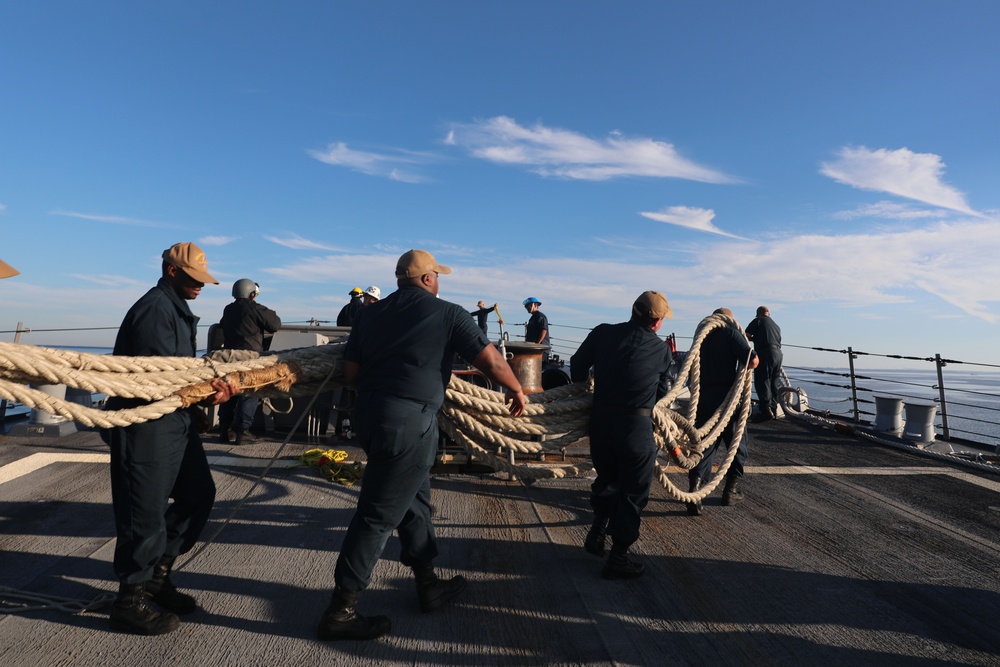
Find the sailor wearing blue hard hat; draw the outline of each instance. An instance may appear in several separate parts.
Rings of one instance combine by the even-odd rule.
[[[544,345],[551,350],[551,343],[549,333],[549,326],[547,318],[539,309],[541,304],[540,300],[534,297],[528,297],[522,303],[526,310],[531,316],[528,321],[526,327],[525,341]],[[548,350],[544,356],[548,358]]]

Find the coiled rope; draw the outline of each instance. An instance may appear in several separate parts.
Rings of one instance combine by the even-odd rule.
[[[0,397],[90,426],[107,428],[145,422],[197,403],[212,394],[211,379],[224,378],[242,392],[267,398],[314,395],[325,382],[332,387],[343,386],[342,370],[343,340],[328,344],[261,355],[250,351],[222,350],[203,357],[127,357],[89,354],[14,343],[0,343]],[[575,383],[529,396],[525,414],[511,418],[502,393],[488,390],[452,376],[439,417],[440,428],[469,453],[470,459],[529,480],[581,475],[593,468],[588,462],[554,467],[511,464],[497,453],[503,450],[525,455],[559,451],[586,435],[593,396],[592,382]],[[708,334],[720,327],[740,328],[733,318],[715,314],[700,322],[690,351],[686,356],[679,381],[653,410],[654,434],[658,448],[669,457],[666,463],[657,462],[658,478],[674,498],[683,502],[702,499],[715,488],[735,457],[736,447],[732,445],[717,475],[696,493],[681,492],[667,477],[670,458],[685,470],[693,468],[735,415],[737,422],[734,443],[739,444],[750,410],[750,376],[745,359],[740,365],[736,380],[721,408],[698,430],[693,425],[700,393],[700,346]],[[149,403],[122,410],[101,410],[52,396],[28,385],[59,384],[92,392],[143,400]],[[692,393],[686,416],[669,408],[684,389],[685,381]]]

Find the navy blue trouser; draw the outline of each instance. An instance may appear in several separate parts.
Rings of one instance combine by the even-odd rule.
[[[353,414],[352,425],[368,457],[356,511],[348,527],[334,573],[335,584],[344,590],[358,592],[369,586],[372,571],[393,530],[397,530],[401,545],[401,562],[407,567],[430,562],[439,554],[432,519],[431,496],[429,472],[436,455],[438,436],[436,411],[423,404],[394,398],[377,398],[359,402]]]
[[[734,434],[735,424],[732,420],[729,425],[724,429],[721,435],[704,453],[704,457],[694,468],[689,471],[689,480],[699,479],[703,482],[707,481],[711,475],[712,461],[715,453],[720,445],[724,445],[727,451]],[[737,453],[727,473],[727,477],[741,478],[743,476],[745,463],[748,457],[748,437],[745,429],[737,449]]]
[[[768,354],[759,354],[760,361],[758,367],[754,369],[754,387],[757,394],[760,412],[770,411],[771,416],[776,414],[779,392],[782,385],[781,371],[783,359],[782,354],[779,349],[776,353]]]
[[[162,556],[176,556],[191,550],[208,520],[215,498],[215,486],[201,441],[192,422],[192,415],[183,409],[149,422],[110,430],[112,498],[117,536],[113,566],[121,583],[134,584],[150,580],[155,565]]]
[[[607,532],[618,546],[629,546],[639,538],[640,514],[648,502],[656,455],[651,418],[646,416],[607,414],[594,409],[590,419],[590,449],[597,476],[591,487],[591,505],[597,517],[607,517],[609,521]]]
[[[260,399],[256,396],[241,396],[234,397],[219,407],[219,421],[221,428],[227,429],[231,428],[237,431],[250,431]]]

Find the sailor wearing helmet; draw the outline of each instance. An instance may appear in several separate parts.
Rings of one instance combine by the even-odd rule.
[[[350,300],[341,310],[338,315],[336,322],[336,326],[352,326],[357,315],[363,305],[363,290],[359,287],[355,287],[349,292]]]
[[[368,286],[363,293],[363,301],[362,299],[363,306],[368,306],[380,300],[380,289],[376,286]]]

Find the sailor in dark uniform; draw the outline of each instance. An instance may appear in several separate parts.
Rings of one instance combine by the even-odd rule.
[[[703,340],[700,351],[700,392],[694,427],[699,428],[709,420],[724,402],[737,377],[737,368],[739,363],[749,358],[749,368],[756,368],[759,360],[756,354],[752,351],[743,333],[733,327],[722,327],[712,330]],[[738,488],[744,474],[744,468],[748,453],[748,436],[744,431],[735,457],[727,473],[721,504],[728,506],[740,501],[743,497]],[[720,437],[705,451],[702,459],[689,473],[689,492],[697,491],[710,478],[713,457],[720,444],[724,443],[728,449],[734,434],[735,424],[732,420],[723,431]],[[689,515],[701,514],[701,502],[690,502],[686,504]],[[726,308],[719,308],[714,313],[735,320],[732,311]]]
[[[109,429],[106,433],[111,452],[110,476],[117,537],[113,565],[120,582],[118,596],[111,609],[110,618],[112,628],[136,634],[159,635],[178,629],[178,615],[196,611],[196,599],[177,590],[169,577],[175,559],[193,547],[207,521],[214,502],[215,487],[198,430],[208,421],[197,409],[183,409],[143,423]],[[193,243],[177,243],[163,253],[162,279],[130,308],[119,330],[112,354],[127,356],[168,356],[191,357],[195,356],[198,318],[191,311],[186,301],[196,299],[205,283],[219,284],[208,272],[204,253]],[[211,381],[216,394],[205,402],[217,405],[232,398],[232,387],[220,379]],[[143,400],[112,397],[106,403],[110,411],[145,405]],[[147,606],[148,597],[167,611],[161,613]]]
[[[445,388],[450,379],[454,353],[461,355],[490,379],[506,388],[512,415],[517,416],[523,412],[527,399],[511,368],[461,306],[438,299],[438,275],[452,272],[424,250],[410,250],[402,255],[396,265],[397,292],[364,308],[355,322],[344,352],[344,380],[357,386],[357,403],[351,423],[368,458],[356,511],[347,530],[334,573],[336,588],[317,630],[320,639],[372,639],[390,632],[391,622],[386,616],[364,617],[354,610],[359,593],[369,585],[371,573],[393,529],[399,534],[402,563],[414,570],[420,607],[423,612],[434,611],[459,594],[468,582],[461,576],[438,580],[431,563],[438,553],[431,508],[430,471],[436,455],[438,439],[437,412],[443,403]]]
[[[571,359],[571,377],[574,382],[586,380],[592,367],[594,378],[594,396],[590,422],[590,447],[597,478],[592,485],[590,503],[594,511],[594,521],[584,543],[585,550],[595,555],[603,557],[607,535],[612,536],[612,548],[601,575],[609,579],[638,577],[644,573],[644,566],[627,558],[628,548],[639,538],[640,514],[647,503],[653,477],[656,452],[651,416],[654,405],[669,389],[668,369],[673,359],[669,346],[656,335],[664,319],[672,316],[672,310],[662,292],[646,291],[634,302],[630,321],[617,324],[602,324],[592,330]]]
[[[781,372],[783,360],[780,328],[770,316],[769,309],[765,306],[759,306],[756,312],[756,318],[746,328],[746,337],[752,341],[760,362],[754,373],[754,384],[758,399],[758,413],[752,420],[757,423],[766,421],[776,416],[778,398],[782,384]]]

